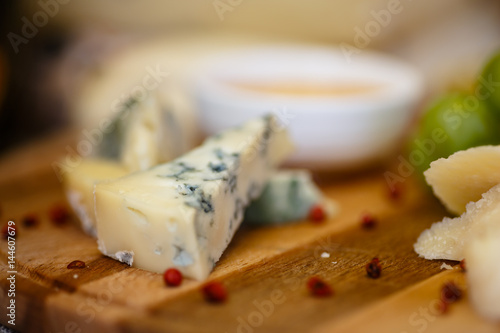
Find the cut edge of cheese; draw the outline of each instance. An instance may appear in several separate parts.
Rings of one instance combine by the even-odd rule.
[[[63,184],[68,202],[79,219],[82,229],[91,236],[96,237],[94,202],[94,185],[99,182],[116,178],[126,175],[128,172],[124,167],[114,161],[95,159],[84,159],[74,168],[63,174]]]
[[[424,172],[425,179],[432,188],[435,195],[451,213],[459,215],[465,212],[466,206],[469,202],[474,202],[480,199],[482,194],[494,186],[500,183],[500,146],[480,146],[457,152],[446,158],[441,158],[431,163],[429,169]]]

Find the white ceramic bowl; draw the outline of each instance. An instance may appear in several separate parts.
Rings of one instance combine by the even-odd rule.
[[[204,131],[209,135],[228,127],[240,124],[247,120],[269,112],[276,113],[287,127],[296,146],[296,152],[288,162],[292,165],[317,169],[345,169],[363,166],[380,160],[391,154],[399,147],[412,116],[416,104],[422,96],[423,88],[421,75],[412,66],[388,56],[366,51],[352,56],[351,62],[340,50],[335,48],[299,45],[283,45],[279,46],[263,46],[239,51],[213,58],[201,71],[196,80],[194,92]]]

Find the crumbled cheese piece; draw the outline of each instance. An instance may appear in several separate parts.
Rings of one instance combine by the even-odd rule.
[[[454,267],[445,263],[441,263],[443,264],[440,266],[440,269],[443,269],[452,270],[453,268]]]
[[[126,263],[127,265],[132,266],[134,257],[134,252],[132,251],[119,251],[114,254],[115,255],[111,254],[109,256],[114,258],[123,263]]]

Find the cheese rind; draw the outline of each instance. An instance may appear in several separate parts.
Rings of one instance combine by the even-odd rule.
[[[478,231],[491,225],[499,224],[500,218],[500,185],[497,185],[482,195],[482,198],[476,202],[469,203],[466,208],[466,212],[459,217],[455,218],[449,218],[445,217],[441,222],[434,223],[431,228],[422,232],[414,246],[415,251],[422,257],[426,259],[438,259],[461,260],[465,257],[464,250],[466,245]]]
[[[96,237],[94,203],[94,197],[93,193],[95,184],[101,181],[113,179],[126,175],[128,172],[124,167],[117,163],[112,161],[102,160],[87,159],[82,161],[79,165],[63,174],[63,185],[70,205],[79,219],[83,230],[90,235]]]
[[[207,139],[202,146],[171,162],[109,182],[97,184],[95,190],[96,216],[100,249],[105,255],[116,256],[116,252],[127,251],[134,254],[133,266],[160,273],[170,267],[176,267],[186,276],[198,279],[206,278],[228,244],[242,220],[244,209],[250,201],[259,196],[272,171],[291,151],[291,144],[285,131],[279,127],[275,118],[269,116],[248,122],[244,126],[226,131]]]

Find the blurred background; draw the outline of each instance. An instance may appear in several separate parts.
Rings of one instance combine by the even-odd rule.
[[[426,80],[426,96],[430,97],[450,88],[468,88],[488,57],[500,47],[500,2],[496,0],[389,1],[385,0],[199,0],[193,1],[149,0],[136,1],[100,0],[42,0],[38,1],[18,0],[3,0],[0,5],[2,36],[0,52],[0,153],[11,149],[28,140],[36,139],[74,124],[76,111],[75,102],[86,84],[119,55],[126,53],[145,43],[163,43],[165,52],[177,52],[178,57],[198,55],[209,49],[249,40],[266,39],[334,45],[341,43],[356,45],[359,29],[364,30],[367,24],[375,19],[374,14],[397,2],[402,9],[389,20],[363,47],[389,53],[411,62],[421,70]],[[204,41],[199,48],[190,50],[189,45]],[[231,37],[220,41],[222,35]]]

